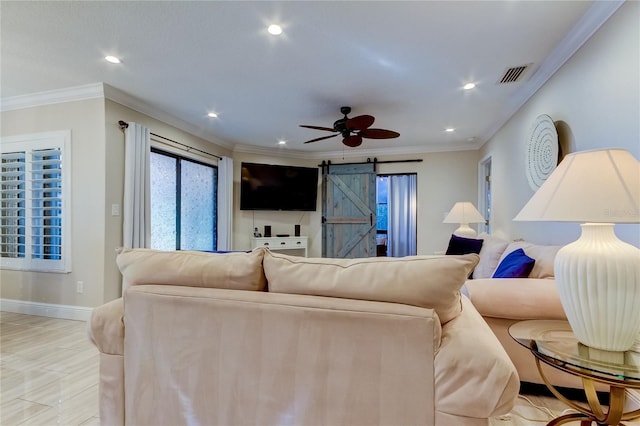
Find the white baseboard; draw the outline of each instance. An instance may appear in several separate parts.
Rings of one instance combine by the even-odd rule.
[[[66,305],[51,304],[17,300],[0,298],[0,311],[18,313],[73,320],[88,321],[93,308],[80,306]]]

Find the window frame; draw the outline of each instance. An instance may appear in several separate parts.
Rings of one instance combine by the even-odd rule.
[[[72,271],[72,256],[71,223],[72,219],[71,202],[71,180],[72,176],[71,159],[71,130],[65,130],[19,135],[1,138],[0,155],[18,152],[25,152],[25,194],[25,227],[25,256],[18,258],[0,257],[0,269],[27,271],[35,272],[68,273]],[[60,259],[49,259],[33,258],[32,239],[35,229],[40,227],[32,224],[34,206],[31,193],[34,191],[34,187],[31,152],[49,149],[59,149],[61,158],[60,166],[61,170],[61,198]]]

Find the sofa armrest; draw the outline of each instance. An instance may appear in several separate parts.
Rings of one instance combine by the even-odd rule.
[[[124,322],[123,318],[124,312],[123,299],[119,298],[98,307],[93,310],[89,321],[87,324],[87,332],[91,341],[98,349],[102,353],[114,355],[124,355]]]
[[[435,358],[436,411],[443,414],[479,418],[484,418],[507,413],[513,408],[518,395],[520,383],[516,368],[487,324],[466,296],[462,297],[463,310],[461,315],[443,326],[441,346]]]
[[[519,320],[535,319],[566,320],[566,316],[560,300],[554,279],[516,278],[494,278],[484,279],[468,280],[465,285],[472,303],[479,313],[484,317],[489,317]]]

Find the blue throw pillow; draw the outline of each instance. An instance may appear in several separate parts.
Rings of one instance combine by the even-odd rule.
[[[531,258],[525,254],[524,250],[520,248],[508,254],[500,263],[494,273],[492,278],[527,278],[533,269],[535,263],[535,259]]]
[[[483,241],[482,239],[476,239],[460,237],[452,234],[449,243],[446,253],[446,255],[461,255],[465,254],[474,253],[479,254],[482,247]]]

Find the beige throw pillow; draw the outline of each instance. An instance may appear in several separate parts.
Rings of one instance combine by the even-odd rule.
[[[280,253],[266,252],[263,264],[270,292],[301,294],[398,303],[434,309],[443,324],[456,317],[461,311],[460,294],[459,290],[480,259],[477,254],[438,256],[415,256],[400,258],[384,258],[380,257],[352,259],[306,258],[285,255]]]
[[[230,289],[264,291],[266,281],[262,266],[262,262],[265,250],[260,248],[248,253],[241,252],[225,253],[211,253],[192,251],[164,251],[148,249],[131,249],[122,248],[115,260],[123,276],[123,292],[129,285],[148,284],[160,284]]]
[[[491,278],[498,265],[506,247],[509,243],[506,240],[484,233],[477,237],[484,240],[480,253],[480,260],[473,273],[473,278],[476,279]]]

